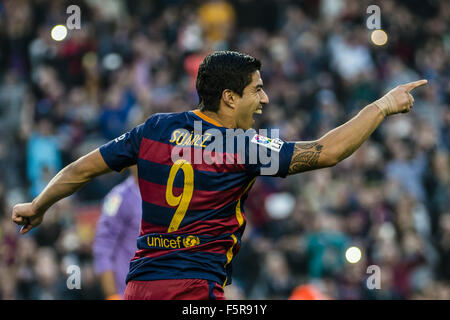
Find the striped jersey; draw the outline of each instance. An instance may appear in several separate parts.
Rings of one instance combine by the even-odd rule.
[[[100,147],[100,152],[106,163],[112,170],[120,172],[126,167],[137,164],[138,168],[139,186],[142,199],[142,217],[136,252],[131,261],[126,281],[135,280],[145,281],[151,280],[196,278],[214,281],[222,285],[231,284],[231,261],[239,250],[246,221],[244,206],[247,195],[257,176],[266,175],[286,177],[293,152],[294,143],[259,135],[253,130],[228,129],[199,111],[199,110],[179,113],[154,114],[141,125]]]

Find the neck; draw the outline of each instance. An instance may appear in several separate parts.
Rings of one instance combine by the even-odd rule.
[[[202,113],[216,121],[226,128],[236,128],[236,124],[234,119],[231,115],[226,113],[222,111],[223,109],[224,108],[220,108],[217,112],[214,112],[205,110],[201,110]]]

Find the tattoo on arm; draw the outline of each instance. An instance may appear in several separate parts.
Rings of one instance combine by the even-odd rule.
[[[322,150],[322,145],[316,142],[309,143],[307,142],[297,142],[294,147],[294,150],[289,170],[289,174],[293,174],[318,168],[317,166],[318,162],[319,156]]]

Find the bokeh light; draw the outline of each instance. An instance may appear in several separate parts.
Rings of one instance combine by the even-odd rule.
[[[345,255],[346,259],[348,262],[353,264],[359,262],[361,259],[362,254],[360,249],[357,247],[354,246],[347,249]]]
[[[51,35],[52,39],[56,41],[60,41],[64,40],[67,36],[68,32],[67,28],[63,25],[57,25],[53,27],[51,31]]]
[[[382,46],[386,44],[388,40],[388,36],[386,32],[384,30],[380,29],[375,29],[371,34],[371,42],[378,46]]]

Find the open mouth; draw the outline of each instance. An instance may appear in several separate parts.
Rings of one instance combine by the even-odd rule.
[[[256,114],[262,114],[262,108],[260,108],[258,109],[253,113]]]

